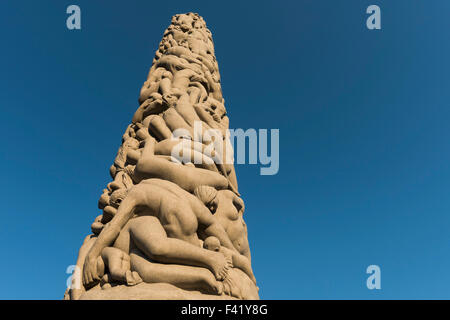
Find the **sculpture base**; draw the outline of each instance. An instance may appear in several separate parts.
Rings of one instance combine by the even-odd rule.
[[[135,286],[131,286],[121,285],[112,287],[105,289],[98,287],[85,292],[81,295],[80,300],[236,300],[235,298],[225,295],[220,296],[204,294],[198,291],[192,291],[184,290],[170,284],[162,283],[142,283]]]

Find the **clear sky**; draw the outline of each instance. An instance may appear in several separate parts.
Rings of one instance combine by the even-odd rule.
[[[213,34],[231,128],[280,129],[280,170],[276,176],[259,176],[259,165],[237,165],[239,186],[244,200],[255,274],[259,282],[261,297],[267,299],[450,299],[450,147],[450,41],[450,2],[446,0],[348,1],[195,1],[195,5],[184,1],[0,1],[0,126],[2,141],[0,164],[2,168],[0,246],[1,299],[61,299],[65,290],[68,266],[75,263],[78,249],[99,212],[97,202],[102,190],[110,180],[108,170],[114,159],[124,131],[138,105],[137,98],[162,35],[173,14],[194,11],[203,16]],[[72,32],[66,28],[66,7],[71,4],[80,5],[82,13],[82,30]],[[375,3],[381,7],[382,30],[366,29],[366,7]],[[373,264],[381,267],[381,290],[368,290],[366,286],[366,267]]]

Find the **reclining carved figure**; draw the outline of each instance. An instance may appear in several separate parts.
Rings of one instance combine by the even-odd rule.
[[[241,298],[252,298],[252,293],[240,286],[241,278],[234,273],[228,274],[229,268],[233,265],[245,272],[251,281],[256,282],[251,269],[248,242],[239,235],[243,227],[241,219],[243,208],[242,199],[230,197],[231,191],[214,192],[211,187],[201,186],[195,190],[196,198],[172,183],[157,179],[150,179],[142,182],[131,190],[120,206],[117,215],[94,242],[89,244],[90,249],[84,264],[84,284],[89,286],[105,274],[106,266],[109,271],[107,281],[116,281],[133,285],[142,281],[150,283],[157,282],[166,282],[185,289],[203,289],[204,293],[219,294],[225,293]],[[112,232],[118,220],[125,221],[124,215],[135,216],[125,223],[112,245],[100,249]],[[209,210],[200,202],[198,196],[209,205]],[[197,234],[205,240],[201,249],[202,243]],[[170,263],[169,267],[161,263]],[[212,213],[218,214],[216,218]]]
[[[176,184],[186,191],[193,193],[196,187],[203,185],[207,185],[219,189],[224,189],[229,187],[229,181],[222,175],[216,172],[201,168],[197,168],[194,166],[181,165],[175,162],[168,156],[161,156],[155,155],[155,148],[156,140],[150,136],[146,141],[144,149],[134,171],[134,178],[136,183],[149,178],[157,178],[167,180]]]
[[[134,229],[129,232],[130,236],[136,235],[137,231],[143,231],[142,237],[134,237],[136,246],[149,257],[161,263],[174,263],[204,267],[210,270],[215,276],[217,280],[224,280],[231,263],[222,254],[206,250],[200,247],[200,242],[196,232],[199,231],[203,234],[217,237],[223,246],[236,251],[226,232],[204,205],[200,202],[198,198],[187,192],[171,182],[158,179],[149,179],[133,187],[120,205],[116,214],[110,222],[105,226],[87,255],[83,269],[83,283],[88,286],[100,280],[97,270],[98,258],[102,253],[103,249],[114,244],[122,229],[133,216],[148,216],[144,229]],[[126,243],[121,249],[125,251]]]

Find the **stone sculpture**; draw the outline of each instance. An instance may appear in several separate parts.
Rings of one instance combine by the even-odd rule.
[[[229,122],[222,95],[218,65],[215,57],[212,36],[204,21],[197,13],[176,14],[165,32],[138,100],[140,104],[122,138],[122,143],[110,171],[112,179],[100,197],[98,205],[102,212],[91,225],[92,233],[86,237],[80,249],[71,287],[66,291],[65,299],[259,299],[255,278],[253,274],[246,225],[243,218],[244,202],[240,197],[233,163],[229,159],[229,140],[226,134]],[[215,139],[203,139],[205,132],[217,132]]]

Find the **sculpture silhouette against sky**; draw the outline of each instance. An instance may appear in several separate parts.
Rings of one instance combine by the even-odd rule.
[[[256,281],[252,271],[246,224],[243,219],[244,203],[240,196],[233,164],[230,160],[230,145],[227,134],[229,122],[222,95],[218,65],[215,57],[212,36],[203,19],[196,13],[174,15],[162,39],[139,97],[140,104],[122,138],[122,143],[110,171],[112,179],[99,199],[99,207],[102,211],[91,226],[92,234],[88,235],[80,248],[71,288],[66,291],[65,299],[259,299]]]

